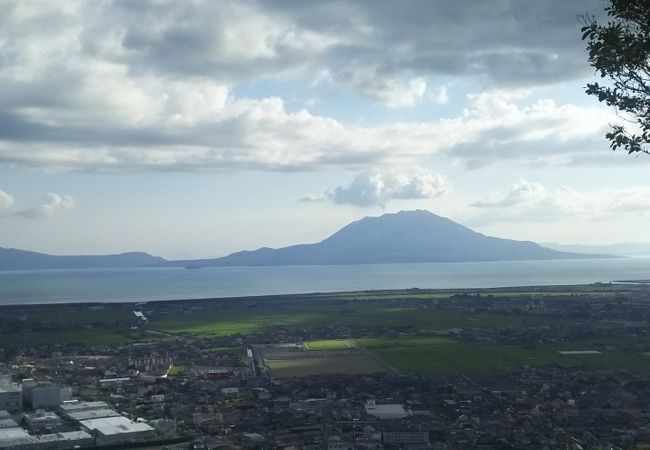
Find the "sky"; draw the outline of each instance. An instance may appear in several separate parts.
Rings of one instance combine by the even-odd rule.
[[[603,0],[435,0],[231,1],[227,0],[75,1],[0,0],[0,197],[0,246],[61,254],[90,254],[143,251],[169,258],[217,257],[239,250],[317,242],[353,220],[408,209],[427,209],[490,235],[541,242],[596,244],[650,241],[650,158],[611,151],[604,135],[610,124],[621,121],[614,112],[583,92],[586,84],[595,78],[580,37],[580,14],[603,18]]]

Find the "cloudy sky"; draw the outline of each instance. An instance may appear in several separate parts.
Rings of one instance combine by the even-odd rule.
[[[497,236],[557,243],[602,243],[650,241],[650,158],[611,152],[603,134],[618,117],[582,92],[595,73],[587,64],[577,16],[588,12],[602,17],[603,0],[529,0],[289,1],[62,1],[0,0],[0,245],[56,253],[99,253],[141,250],[167,257],[214,257],[237,250],[318,241],[345,224],[363,216],[421,207]]]

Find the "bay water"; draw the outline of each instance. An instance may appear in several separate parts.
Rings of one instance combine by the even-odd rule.
[[[407,264],[341,265],[335,266],[214,267],[188,270],[183,268],[153,268],[11,271],[0,272],[0,304],[76,303],[81,302],[131,302],[321,292],[414,288],[479,288],[571,284],[650,279],[650,258],[608,258],[598,259]]]

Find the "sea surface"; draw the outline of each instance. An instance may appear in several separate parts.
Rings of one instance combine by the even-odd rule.
[[[318,266],[234,267],[219,267],[195,269],[172,268],[100,269],[72,270],[0,271],[0,305],[19,304],[97,302],[132,302],[282,294],[360,290],[420,288],[477,288],[589,283],[619,280],[650,280],[650,258],[613,258],[572,260],[445,263]]]

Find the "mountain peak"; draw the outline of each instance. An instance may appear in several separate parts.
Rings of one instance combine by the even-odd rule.
[[[578,254],[560,252],[542,247],[532,242],[518,241],[485,236],[447,218],[422,209],[417,209],[366,217],[345,226],[319,243],[293,246],[277,249],[262,249],[250,252],[241,252],[211,261],[216,265],[288,265],[400,263],[482,261],[572,258],[585,256]]]
[[[384,214],[380,216],[366,217],[345,226],[327,238],[316,244],[297,245],[276,249],[266,247],[253,251],[238,252],[222,258],[206,260],[169,261],[140,252],[132,252],[115,255],[56,256],[18,250],[0,248],[0,270],[126,267],[189,266],[238,266],[370,264],[387,263],[411,263],[551,259],[600,257],[604,255],[588,255],[558,251],[543,247],[532,242],[503,239],[483,235],[449,219],[426,210],[418,209]]]

